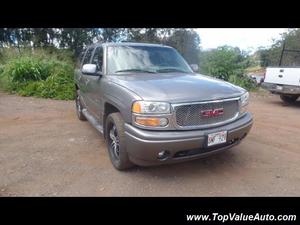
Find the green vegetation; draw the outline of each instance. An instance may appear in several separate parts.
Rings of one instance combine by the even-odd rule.
[[[74,97],[73,64],[67,53],[57,53],[40,50],[35,50],[34,53],[25,50],[22,54],[16,54],[12,58],[13,54],[10,50],[8,55],[4,55],[6,64],[0,66],[0,85],[3,89],[12,93],[16,93],[22,96],[35,96],[39,97],[66,100],[75,98]]]
[[[254,66],[249,67],[245,69],[245,72],[248,73],[255,73],[260,72],[261,74],[264,70],[264,68],[258,65],[254,65]]]
[[[216,77],[242,87],[248,90],[254,90],[256,87],[255,83],[249,78],[244,75],[247,68],[252,64],[251,60],[247,54],[243,52],[238,48],[234,48],[229,46],[222,46],[215,49],[208,51],[202,52],[200,58],[200,71],[201,73]]]
[[[170,45],[179,51],[190,64],[199,64],[201,73],[219,78],[250,90],[255,89],[255,85],[251,79],[244,75],[247,71],[248,67],[256,66],[246,52],[239,51],[240,49],[227,46],[223,46],[209,51],[202,51],[200,47],[201,41],[199,36],[196,31],[192,29],[170,28],[167,29],[163,28],[0,28],[0,88],[10,92],[25,96],[34,96],[46,98],[61,99],[74,99],[74,90],[73,71],[75,60],[86,46],[96,41],[106,42],[108,41],[117,42],[121,41],[155,43]]]
[[[285,41],[285,49],[290,50],[300,50],[300,30],[299,28],[297,29],[289,29],[288,32],[281,34],[281,38],[273,41],[273,45],[269,48],[265,49],[266,48],[262,48],[256,52],[259,55],[261,64],[262,67],[275,66],[279,66],[279,63],[284,43]],[[284,52],[282,59],[282,66],[299,66],[300,58],[300,53],[298,52]]]

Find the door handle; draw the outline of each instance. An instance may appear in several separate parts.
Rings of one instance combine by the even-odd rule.
[[[280,69],[280,72],[284,72],[284,69]]]
[[[279,78],[282,78],[284,76],[282,75],[278,75]]]

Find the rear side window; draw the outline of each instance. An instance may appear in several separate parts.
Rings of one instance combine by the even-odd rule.
[[[90,61],[94,47],[93,49],[92,47],[88,49],[85,55],[82,65],[87,64],[91,63],[90,62]]]

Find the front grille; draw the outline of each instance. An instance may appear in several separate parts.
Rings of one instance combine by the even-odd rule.
[[[221,123],[234,118],[237,114],[239,110],[239,104],[238,100],[230,100],[232,101],[211,102],[195,104],[186,105],[179,105],[174,107],[176,118],[177,125],[181,127],[200,126],[208,125],[212,125],[217,123]],[[203,116],[201,112],[207,110],[211,110],[218,109],[223,108],[223,114],[217,116],[207,117]]]

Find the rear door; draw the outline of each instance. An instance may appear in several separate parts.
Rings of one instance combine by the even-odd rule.
[[[266,70],[266,74],[264,82],[272,83],[277,84],[287,85],[300,86],[300,68],[291,68],[285,67],[287,68],[267,68]]]

